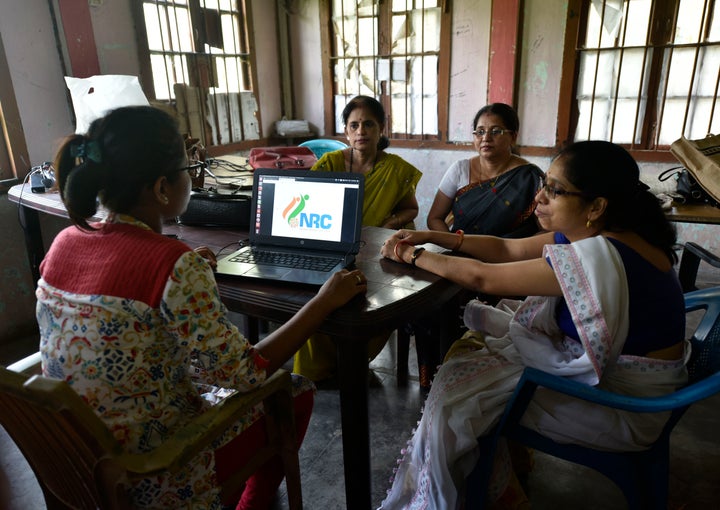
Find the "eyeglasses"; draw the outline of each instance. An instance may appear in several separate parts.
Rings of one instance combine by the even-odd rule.
[[[187,171],[191,178],[196,178],[200,176],[207,167],[207,163],[200,161],[195,161],[186,167],[182,167],[177,171]]]
[[[543,179],[541,186],[541,188],[547,196],[551,199],[555,199],[559,196],[565,195],[570,196],[589,197],[586,193],[578,191],[570,191],[550,185]]]
[[[513,130],[506,129],[494,127],[489,130],[482,128],[474,130],[472,134],[479,138],[481,138],[489,134],[491,137],[495,137],[500,136],[507,132],[512,134]]]

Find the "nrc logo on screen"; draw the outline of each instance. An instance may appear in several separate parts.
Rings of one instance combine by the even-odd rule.
[[[332,228],[332,216],[328,214],[310,213],[304,212],[307,201],[310,199],[309,195],[300,195],[293,198],[284,209],[282,215],[291,227],[296,228],[321,229],[326,230]]]

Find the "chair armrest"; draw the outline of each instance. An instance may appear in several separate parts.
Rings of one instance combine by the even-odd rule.
[[[686,406],[692,403],[710,396],[720,391],[720,373],[716,373],[698,382],[667,395],[652,397],[639,397],[617,394],[562,377],[547,373],[531,367],[526,367],[518,385],[519,388],[527,384],[534,386],[541,386],[577,398],[613,408],[636,412],[662,412]]]
[[[683,291],[688,292],[697,289],[696,285],[696,281],[699,264],[701,260],[715,267],[720,268],[720,257],[717,256],[693,242],[686,242],[683,247],[678,271],[678,275]]]
[[[39,351],[17,361],[6,367],[9,370],[20,373],[24,373],[29,375],[40,374],[41,372],[41,355]]]
[[[284,370],[278,370],[258,388],[248,393],[236,393],[226,398],[193,420],[163,443],[163,446],[145,454],[124,454],[121,462],[129,471],[139,475],[148,475],[167,470],[173,472],[189,462],[202,450],[223,434],[241,415],[263,401],[285,391],[291,399],[292,385],[290,373]]]

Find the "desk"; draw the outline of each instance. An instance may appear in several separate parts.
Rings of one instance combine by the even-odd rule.
[[[666,212],[666,216],[670,221],[677,222],[712,224],[720,224],[720,209],[706,204],[679,204],[674,206]]]
[[[319,329],[332,336],[337,345],[339,390],[347,509],[367,509],[371,507],[370,458],[368,399],[368,339],[380,333],[389,331],[425,315],[439,303],[449,300],[460,292],[461,288],[449,281],[417,268],[383,259],[379,254],[380,246],[392,231],[375,227],[364,227],[362,238],[364,242],[355,264],[368,278],[368,290],[366,296],[356,298],[330,315]],[[244,314],[281,323],[289,319],[315,294],[315,290],[300,286],[283,285],[216,276],[221,297],[229,309]],[[33,272],[37,271],[44,252],[39,230],[38,211],[61,216],[67,216],[58,194],[30,194],[26,188],[23,194],[19,185],[11,188],[8,195],[10,200],[20,204],[21,214],[26,218],[34,218],[34,230],[26,230],[27,236],[35,238],[27,244]],[[172,225],[166,231],[179,234],[190,246],[205,244],[215,250],[241,238],[242,232]],[[435,246],[428,246],[430,250],[443,251]],[[403,438],[398,438],[399,449]]]

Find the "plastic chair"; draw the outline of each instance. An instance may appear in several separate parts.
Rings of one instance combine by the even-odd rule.
[[[670,395],[650,398],[635,397],[616,394],[557,376],[529,367],[525,369],[498,425],[491,434],[478,439],[481,456],[474,470],[467,479],[466,508],[485,508],[488,502],[485,497],[498,438],[502,436],[551,455],[595,469],[616,483],[622,491],[631,509],[667,509],[669,466],[669,440],[671,431],[691,404],[720,392],[720,286],[686,294],[686,311],[706,310],[691,339],[692,355],[688,364],[689,380],[688,385]],[[673,412],[657,440],[646,450],[630,452],[607,452],[572,444],[561,444],[520,425],[520,420],[538,385],[604,406],[636,412]]]
[[[701,260],[717,268],[720,268],[720,257],[717,256],[693,242],[686,242],[683,246],[678,272],[678,276],[684,292],[688,292],[697,290],[696,281],[698,271]]]
[[[164,471],[173,472],[192,461],[197,453],[226,431],[240,416],[259,403],[264,402],[268,426],[268,444],[260,450],[245,468],[230,478],[220,490],[223,501],[239,491],[245,481],[263,462],[280,453],[284,464],[290,508],[302,509],[302,500],[291,391],[291,377],[287,371],[279,371],[258,389],[250,393],[232,395],[179,430],[160,448],[145,454],[126,454],[103,422],[74,390],[63,381],[30,374],[38,368],[16,365],[23,374],[0,366],[0,422],[23,454],[34,472],[43,491],[48,509],[71,508],[127,509],[132,508],[127,489],[130,481]]]
[[[311,150],[318,159],[327,152],[339,150],[349,147],[348,145],[338,140],[332,139],[312,139],[299,144],[302,147],[306,147]]]

